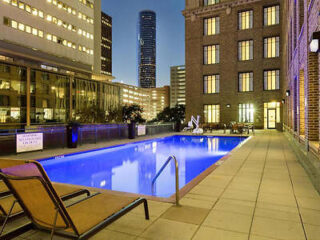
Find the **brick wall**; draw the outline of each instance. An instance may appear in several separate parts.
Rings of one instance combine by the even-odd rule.
[[[320,30],[319,24],[320,20],[319,14],[320,4],[320,0],[302,1],[288,0],[288,4],[285,12],[286,25],[282,28],[283,35],[287,37],[287,40],[294,40],[288,42],[283,51],[287,51],[289,53],[285,58],[282,65],[287,67],[287,74],[284,85],[290,86],[293,92],[297,91],[297,96],[293,95],[290,101],[287,102],[285,111],[291,113],[285,121],[288,126],[299,133],[301,135],[305,135],[306,139],[310,141],[319,141],[320,130],[319,127],[320,122],[319,107],[319,91],[320,93],[319,84],[320,80],[319,73],[319,67],[320,59],[319,54],[309,52],[309,44],[313,32]],[[292,30],[292,24],[297,31],[297,35]],[[297,129],[295,129],[295,119],[297,119]],[[295,97],[297,98],[298,103],[295,107]],[[297,43],[295,47],[294,38],[296,38]],[[303,97],[301,93],[301,91],[305,92]],[[295,84],[299,88],[297,90]],[[299,111],[295,110],[298,107]],[[293,124],[290,124],[291,120]]]

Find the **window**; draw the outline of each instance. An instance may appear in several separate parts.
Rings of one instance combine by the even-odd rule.
[[[220,76],[218,75],[212,75],[208,76],[204,76],[204,93],[206,94],[219,93],[220,83]]]
[[[205,123],[219,123],[220,121],[220,105],[204,105],[204,119]]]
[[[204,63],[205,65],[210,64],[215,64],[219,63],[219,45],[211,45],[209,46],[205,46],[204,49]]]
[[[246,92],[253,91],[253,72],[249,72],[247,73],[240,73],[239,76],[239,92]]]
[[[242,41],[238,42],[238,57],[240,61],[252,60],[253,58],[253,40],[245,40],[247,41]]]
[[[205,6],[212,5],[216,4],[220,2],[220,0],[204,0],[204,4]]]
[[[245,104],[239,104],[239,122],[252,123],[254,122],[254,108],[253,104],[249,103]]]
[[[253,28],[253,11],[251,10],[247,11],[243,11],[238,13],[238,29],[241,30],[249,29]]]
[[[279,57],[279,37],[269,37],[264,39],[264,57],[266,58],[270,58]]]
[[[264,26],[269,26],[279,24],[279,5],[277,5],[275,6],[265,7],[264,10]]]
[[[204,34],[205,36],[219,34],[220,32],[220,18],[218,17],[211,17],[213,18],[208,18],[204,19]]]
[[[264,90],[276,90],[280,89],[279,82],[280,76],[280,71],[278,70],[267,70],[269,71],[264,71]]]

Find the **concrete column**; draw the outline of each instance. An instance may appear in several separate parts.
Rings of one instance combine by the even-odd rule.
[[[31,96],[30,92],[31,76],[31,68],[29,67],[27,67],[27,75],[26,92],[26,125],[28,128],[31,124],[30,114],[31,104]]]

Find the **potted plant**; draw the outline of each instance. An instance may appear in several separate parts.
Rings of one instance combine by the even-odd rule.
[[[132,105],[127,105],[123,107],[123,121],[127,123],[128,123],[128,138],[130,139],[134,139],[136,135],[136,123],[141,123],[145,122],[145,119],[142,118],[143,109],[138,105],[134,104]]]
[[[80,125],[80,123],[76,121],[70,121],[67,126],[67,144],[68,148],[77,148],[78,142],[78,133]]]

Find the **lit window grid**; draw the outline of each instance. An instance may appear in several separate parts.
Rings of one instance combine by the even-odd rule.
[[[264,10],[264,26],[270,26],[274,25],[279,24],[279,12],[280,6],[278,5],[274,5],[276,6],[265,7]]]
[[[251,10],[247,11],[243,11],[238,13],[238,22],[239,20],[238,29],[241,30],[249,29],[253,28],[253,11]]]
[[[279,90],[280,88],[280,71],[278,70],[266,70],[268,71],[264,71],[264,90]]]
[[[253,72],[250,72],[246,73],[239,73],[239,92],[248,92],[253,91]]]
[[[269,37],[264,39],[264,57],[266,58],[270,58],[279,57],[280,49],[280,38],[278,37]]]
[[[45,34],[43,31],[33,27],[24,24],[8,18],[4,16],[4,23],[5,25],[14,29],[18,30],[43,38],[45,37],[46,40],[54,42],[70,48],[76,49],[76,44],[72,42],[49,33]],[[92,49],[84,47],[79,45],[79,51],[84,52],[88,54],[93,55],[94,53]]]
[[[246,123],[253,123],[254,121],[254,105],[251,103],[248,103],[244,104],[239,104],[239,122]]]
[[[87,22],[87,23],[94,24],[94,20],[91,18],[80,12],[76,13],[78,12],[73,8],[66,4],[60,1],[54,0],[47,0],[47,3],[53,4],[54,5],[60,9],[62,9],[73,15],[77,15],[79,19],[81,19]]]
[[[211,17],[213,18],[208,18],[204,19],[204,35],[206,36],[219,34],[220,32],[220,18],[218,17]]]
[[[219,123],[220,121],[220,105],[216,104],[217,105],[204,105],[204,119],[205,123]]]
[[[216,4],[220,2],[220,0],[204,0],[204,6],[212,5]]]
[[[238,55],[239,61],[243,61],[252,60],[253,58],[253,40],[245,40],[247,41],[242,41],[238,42]]]
[[[208,76],[204,76],[204,80],[203,78],[204,84],[204,94],[208,94],[219,93],[220,91],[220,76],[218,75],[210,75]]]
[[[85,36],[83,37],[89,38],[93,40],[94,37],[93,34],[91,34],[79,28],[78,30],[76,26],[75,26],[53,16],[48,14],[44,14],[44,12],[23,2],[16,0],[2,0],[8,3],[11,1],[11,5],[18,7],[18,8],[27,12],[33,15],[34,16],[41,17],[39,18],[45,19],[49,22],[56,24],[56,25],[64,27],[64,28],[74,32],[76,32],[80,35]]]
[[[93,3],[87,0],[80,0],[78,1],[88,7],[93,9],[94,6]]]
[[[219,45],[211,45],[209,46],[205,46],[204,49],[204,64],[206,65],[211,64],[215,64],[219,63],[219,49],[220,49]]]

